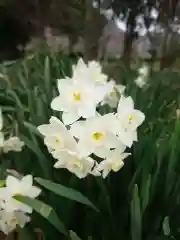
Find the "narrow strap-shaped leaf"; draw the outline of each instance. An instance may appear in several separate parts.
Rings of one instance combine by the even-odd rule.
[[[25,145],[35,153],[38,157],[39,163],[45,176],[49,177],[50,175],[49,169],[45,166],[48,166],[48,161],[43,153],[39,147],[34,144],[34,142],[27,137],[23,135],[21,135],[21,140],[24,141]]]
[[[70,239],[73,240],[81,240],[74,231],[70,230],[69,232],[70,236]]]
[[[31,207],[38,213],[46,219],[60,232],[67,236],[68,236],[68,234],[64,226],[64,225],[59,219],[56,213],[53,208],[48,205],[44,203],[39,200],[30,198],[25,196],[15,196],[14,198],[19,201],[26,204]]]
[[[36,126],[31,123],[25,121],[24,124],[25,127],[32,133],[36,135],[41,137],[41,135]]]
[[[132,240],[141,240],[142,228],[141,210],[140,205],[140,201],[138,187],[137,185],[134,185],[132,200],[131,205],[131,232]]]
[[[64,185],[58,184],[57,184],[48,180],[46,180],[39,178],[35,178],[35,181],[39,183],[40,185],[53,192],[57,194],[58,195],[65,197],[71,200],[73,200],[86,205],[89,206],[97,211],[98,211],[96,207],[92,204],[88,198],[84,196],[79,192],[73,189],[62,186]]]

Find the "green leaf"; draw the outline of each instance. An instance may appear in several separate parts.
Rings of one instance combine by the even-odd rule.
[[[49,166],[49,162],[41,150],[38,146],[34,144],[34,142],[25,136],[23,135],[21,135],[21,139],[29,149],[31,149],[38,157],[39,163],[42,169],[45,176],[48,177],[50,176]]]
[[[150,173],[148,177],[147,175],[147,179],[142,183],[141,200],[142,198],[142,211],[143,213],[146,209],[149,203],[150,195],[151,179],[151,175]]]
[[[46,92],[49,100],[50,100],[51,96],[51,89],[52,91],[51,87],[52,83],[51,84],[50,69],[50,63],[49,58],[47,55],[44,62],[44,78],[45,82],[44,80]]]
[[[89,206],[95,210],[98,211],[96,207],[91,203],[89,199],[84,196],[79,192],[73,189],[62,186],[64,185],[58,184],[57,184],[48,180],[46,180],[39,178],[35,178],[35,181],[39,183],[40,185],[53,192],[57,194],[58,195],[62,196],[71,200],[73,200],[83,204]]]
[[[48,205],[44,203],[39,200],[30,198],[25,196],[15,196],[14,198],[19,201],[26,204],[31,207],[38,213],[43,217],[49,221],[57,230],[67,236],[68,236],[68,234],[64,226],[64,225],[59,219],[56,213],[53,208]]]
[[[131,232],[132,240],[141,240],[141,234],[142,230],[141,221],[142,223],[141,214],[140,203],[138,187],[137,185],[134,185],[132,200],[131,205]]]
[[[70,230],[69,232],[70,238],[72,240],[81,240],[74,231]]]
[[[35,134],[36,135],[41,137],[42,136],[39,131],[38,131],[36,126],[28,122],[24,122],[24,125],[30,132]]]

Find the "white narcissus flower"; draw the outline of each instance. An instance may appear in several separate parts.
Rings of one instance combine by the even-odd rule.
[[[71,124],[76,121],[80,118],[83,117],[83,118],[87,118],[95,116],[97,104],[99,104],[103,99],[107,93],[110,89],[111,86],[109,84],[102,86],[96,86],[92,83],[87,81],[82,81],[87,77],[85,76],[80,76],[81,80],[73,79],[59,80],[58,84],[59,94],[60,94],[58,97],[54,98],[51,104],[52,109],[63,112],[62,117],[63,122],[67,125]]]
[[[26,175],[20,180],[15,177],[11,176],[8,176],[6,180],[6,187],[0,188],[0,191],[1,207],[4,209],[8,212],[19,211],[30,213],[32,212],[32,208],[29,206],[14,199],[13,197],[20,195],[21,196],[27,196],[31,198],[35,198],[38,197],[41,192],[41,191],[38,187],[34,186],[33,185],[33,179],[32,175]]]
[[[106,151],[106,156],[105,160],[101,161],[97,167],[96,166],[97,170],[98,171],[102,172],[103,179],[104,177],[105,179],[110,172],[111,171],[116,172],[120,170],[123,166],[124,164],[123,160],[132,154],[124,152],[124,148],[120,149],[121,148],[113,150]]]
[[[112,88],[111,89],[107,94],[104,99],[101,103],[101,105],[107,104],[112,108],[116,108],[118,104],[120,97],[121,93],[122,95],[125,89],[125,86],[124,86],[120,84],[117,85],[113,79],[112,81],[108,82],[112,84]]]
[[[139,75],[143,76],[147,76],[149,72],[149,67],[146,65],[144,65],[138,69],[138,71]]]
[[[102,69],[101,65],[97,62],[95,61],[91,61],[86,65],[83,60],[84,59],[79,59],[76,65],[73,66],[73,76],[78,80],[82,79],[84,81],[93,82],[91,83],[98,84],[106,84],[108,76],[102,73]]]
[[[4,133],[2,132],[3,124],[2,110],[0,108],[0,149],[5,153],[7,153],[11,151],[15,151],[17,152],[21,151],[23,146],[24,146],[24,142],[23,142],[17,137],[10,137],[9,139],[5,140],[4,137]]]
[[[125,130],[126,131],[136,131],[137,127],[141,125],[143,122],[145,118],[145,114],[140,111],[134,108],[134,103],[132,98],[130,97],[121,96],[121,98],[118,105],[117,114],[117,118],[120,124]]]
[[[108,76],[103,73],[102,72],[102,68],[100,64],[98,62],[94,61],[90,61],[88,64],[88,68],[90,75],[90,79],[92,79],[95,83],[102,84],[106,84],[107,82]]]
[[[147,84],[149,71],[149,67],[146,65],[142,66],[141,69],[140,67],[138,71],[139,75],[134,81],[137,86],[141,88],[142,88]]]
[[[12,231],[16,229],[16,226],[20,226],[22,229],[25,225],[25,224],[29,222],[30,221],[30,217],[23,212],[20,211],[8,212],[5,210],[0,210],[0,231],[7,235],[12,232]]]
[[[66,128],[64,124],[57,118],[55,117],[51,117],[49,121],[49,124],[45,124],[38,126],[38,129],[41,134],[45,136],[44,140],[45,144],[48,148],[50,152],[52,152],[56,150],[60,150],[71,149],[71,151],[75,150],[76,148],[76,142],[75,140]]]
[[[23,146],[24,146],[24,142],[22,141],[17,137],[10,137],[10,138],[4,141],[3,150],[4,153],[7,153],[11,151],[19,152],[21,151]]]
[[[91,155],[89,154],[94,153],[98,156],[102,157],[104,148],[110,149],[119,147],[122,144],[118,139],[114,133],[114,125],[115,127],[114,121],[116,120],[114,114],[107,114],[103,116],[99,116],[92,118],[88,119],[85,121],[81,121],[74,123],[71,127],[70,131],[74,137],[75,136],[79,140],[78,144],[80,151],[82,155]]]
[[[79,151],[74,152],[68,151],[61,152],[63,151],[59,152],[54,152],[54,155],[53,153],[54,158],[59,159],[55,164],[54,167],[57,168],[65,168],[76,175],[79,179],[86,177],[91,171],[93,167],[95,162],[92,158],[85,156],[79,155],[81,154],[77,152]]]
[[[126,129],[122,126],[120,122],[117,121],[117,125],[116,132],[119,139],[122,143],[123,144],[128,147],[130,147],[128,148],[132,147],[133,142],[137,142],[138,140],[137,131],[130,131]]]
[[[146,84],[147,83],[146,78],[145,78],[142,76],[138,76],[134,81],[136,85],[140,88],[143,88]]]

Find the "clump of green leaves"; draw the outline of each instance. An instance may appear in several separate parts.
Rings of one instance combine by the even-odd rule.
[[[52,207],[67,229],[72,229],[82,239],[105,239],[141,240],[179,239],[180,182],[179,151],[180,141],[180,120],[175,111],[180,108],[179,95],[179,82],[180,74],[169,71],[156,72],[152,71],[149,81],[149,85],[143,89],[139,89],[134,83],[137,74],[136,70],[121,70],[117,79],[127,86],[126,92],[133,97],[138,109],[144,112],[146,116],[146,120],[140,130],[138,143],[131,149],[132,155],[120,172],[105,179],[89,177],[84,180],[80,180],[64,170],[58,171],[52,168],[54,160],[48,153],[36,128],[38,125],[46,123],[51,115],[57,116],[57,112],[52,112],[49,103],[57,94],[56,79],[71,75],[71,67],[75,59],[65,56],[48,54],[35,55],[21,61],[9,65],[0,65],[0,100],[7,126],[7,131],[17,132],[27,147],[20,153],[1,157],[0,167],[2,180],[7,168],[12,168],[24,174],[31,172],[35,176],[48,180],[47,183],[37,177],[37,182],[54,193],[41,197],[47,205]],[[55,194],[66,195],[66,191],[62,193],[63,188],[50,182],[54,182],[77,190],[87,196],[90,201],[80,197],[77,202],[67,200],[63,198],[57,198]],[[48,239],[57,239],[59,234],[54,228],[35,214],[33,223],[44,231]],[[90,206],[92,201],[100,212],[94,211],[76,202],[84,203]],[[69,198],[73,201],[76,195],[73,191]]]

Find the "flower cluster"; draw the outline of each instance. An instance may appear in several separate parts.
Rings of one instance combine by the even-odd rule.
[[[73,68],[73,73],[72,77],[58,80],[58,85],[59,95],[51,102],[51,109],[62,112],[62,122],[54,116],[50,117],[49,124],[39,125],[38,129],[44,137],[44,142],[52,156],[57,160],[54,166],[56,168],[65,168],[80,178],[84,178],[89,174],[106,177],[110,171],[118,172],[124,164],[123,160],[131,154],[126,152],[126,147],[131,147],[134,141],[137,141],[137,128],[141,125],[145,118],[144,114],[140,111],[135,109],[133,99],[124,95],[124,86],[120,85],[116,85],[114,81],[108,81],[108,76],[102,73],[101,65],[93,60],[86,65],[81,58]],[[112,107],[117,109],[115,112],[102,115],[96,110],[106,102]]]
[[[19,152],[21,151],[23,146],[24,146],[24,142],[22,142],[19,138],[15,136],[13,137],[9,137],[9,138],[5,140],[4,135],[3,131],[2,133],[3,125],[3,121],[2,112],[0,108],[0,152],[3,151],[1,152],[7,153],[11,151]]]
[[[20,179],[17,178],[9,175],[6,180],[6,186],[1,188],[0,189],[0,230],[6,234],[8,234],[14,230],[18,224],[22,229],[26,223],[30,221],[30,215],[32,212],[32,208],[29,206],[14,199],[14,197],[19,195],[23,196],[27,196],[32,198],[36,198],[40,194],[41,190],[33,185],[33,180],[32,175],[28,175]]]
[[[139,76],[134,80],[136,81],[134,81],[136,85],[140,88],[143,88],[148,82],[149,69],[148,65],[144,65],[140,68],[139,68],[138,72]]]

